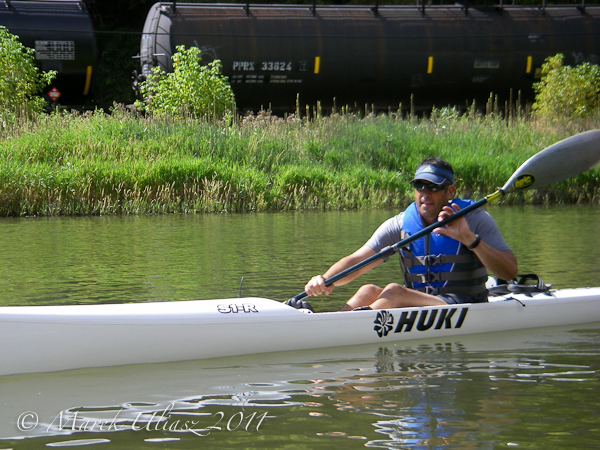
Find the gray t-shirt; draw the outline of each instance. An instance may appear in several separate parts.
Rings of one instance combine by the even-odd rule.
[[[494,248],[501,251],[510,250],[509,246],[504,241],[496,224],[487,211],[481,209],[477,209],[465,215],[465,217],[470,228],[475,234],[479,235],[482,241]],[[393,245],[401,240],[401,233],[403,212],[387,220],[380,226],[366,243],[366,245],[376,252],[378,252],[385,247]]]

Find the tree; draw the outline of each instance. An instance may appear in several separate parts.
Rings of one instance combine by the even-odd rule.
[[[559,54],[547,58],[542,67],[542,77],[540,82],[533,84],[536,96],[533,108],[538,115],[549,118],[585,118],[596,112],[600,106],[600,66],[591,64],[586,62],[574,67],[563,65],[563,54]]]
[[[235,103],[234,96],[226,77],[222,76],[220,72],[221,64],[220,60],[216,60],[206,65],[201,65],[201,51],[195,47],[178,46],[172,57],[173,61],[173,73],[165,73],[160,67],[154,67],[146,80],[140,84],[140,90],[145,102],[136,101],[136,106],[143,111],[155,114],[162,114],[177,117],[208,118],[221,118],[227,110],[232,110]]]
[[[12,121],[17,117],[24,115],[30,116],[32,113],[41,112],[46,102],[38,95],[44,86],[48,85],[56,75],[55,71],[44,72],[40,73],[34,62],[34,50],[26,47],[21,44],[17,36],[13,35],[4,27],[0,25],[0,119],[4,124],[7,120]]]

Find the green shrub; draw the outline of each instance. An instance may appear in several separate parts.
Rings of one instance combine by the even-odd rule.
[[[8,122],[12,122],[16,117],[29,116],[33,113],[40,112],[45,105],[45,101],[37,95],[43,87],[50,83],[57,73],[53,71],[39,73],[34,61],[34,50],[23,46],[17,37],[9,32],[5,27],[0,26],[0,120],[3,127]]]
[[[588,117],[597,111],[600,106],[600,66],[591,64],[586,62],[574,67],[563,65],[563,54],[558,54],[552,57],[548,57],[542,67],[542,77],[540,82],[533,85],[536,93],[536,98],[533,108],[538,115],[548,118],[583,118]]]
[[[140,84],[140,90],[145,102],[136,101],[136,106],[141,110],[149,113],[174,117],[209,118],[222,118],[227,110],[232,110],[234,106],[234,96],[226,77],[222,76],[220,72],[221,64],[218,59],[206,65],[201,65],[201,51],[195,47],[187,49],[183,46],[178,46],[173,57],[173,73],[166,73],[159,67],[154,67],[148,79]]]

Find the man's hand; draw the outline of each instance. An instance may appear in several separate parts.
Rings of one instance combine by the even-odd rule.
[[[445,225],[445,226],[434,229],[432,233],[438,233],[447,236],[456,240],[467,246],[471,244],[476,239],[476,235],[471,230],[464,216],[463,216]],[[452,215],[461,209],[458,205],[454,203],[450,205],[444,206],[442,210],[438,215],[438,221],[441,221]]]
[[[333,285],[326,287],[325,284],[326,278],[322,275],[317,275],[310,280],[305,286],[305,291],[307,295],[312,296],[316,296],[322,293],[325,293],[325,295],[329,295],[333,290],[335,286]]]

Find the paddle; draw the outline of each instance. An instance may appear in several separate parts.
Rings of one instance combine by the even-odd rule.
[[[434,229],[445,225],[461,217],[495,199],[512,192],[540,188],[572,177],[582,173],[596,166],[600,161],[600,130],[592,130],[564,139],[541,151],[524,162],[509,179],[502,188],[442,220],[431,225],[391,246],[384,248],[376,254],[325,280],[325,285],[328,286],[377,260],[391,256],[409,243],[431,233]],[[286,301],[286,304],[299,308],[306,308],[313,309],[305,302],[299,302],[308,295],[305,291]]]

